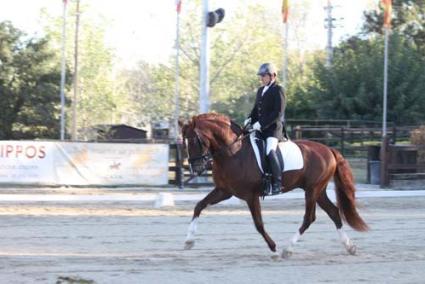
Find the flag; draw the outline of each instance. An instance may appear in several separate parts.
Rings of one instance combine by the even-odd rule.
[[[182,0],[176,0],[176,10],[179,15],[181,11],[181,4]]]
[[[392,5],[392,0],[381,0],[381,3],[383,7],[384,11],[384,18],[383,25],[385,28],[389,28],[391,27],[391,23]]]
[[[283,0],[282,5],[282,15],[283,23],[287,23],[288,19],[289,9],[289,0]]]

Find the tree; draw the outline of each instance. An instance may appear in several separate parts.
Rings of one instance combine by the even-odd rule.
[[[425,0],[393,0],[393,9],[392,30],[400,34],[403,34],[403,36],[414,43],[421,51],[424,56],[425,54]],[[382,34],[383,32],[382,26],[383,20],[383,11],[373,11],[365,12],[365,22],[363,28],[363,32],[366,34]]]
[[[259,81],[256,74],[260,65],[265,62],[281,63],[281,41],[278,27],[273,26],[271,19],[268,16],[268,11],[263,7],[256,5],[252,5],[240,10],[232,17],[231,17],[221,26],[214,29],[211,33],[213,36],[211,47],[211,69],[210,83],[211,109],[228,115],[238,122],[242,122],[251,110],[254,103],[256,90],[259,85]]]
[[[295,53],[290,55],[290,60],[288,76],[288,84],[286,90],[287,103],[286,114],[286,119],[316,119],[318,116],[318,106],[316,102],[316,94],[311,90],[317,87],[316,72],[318,71],[314,67],[317,62],[324,62],[325,58],[325,53],[322,51],[311,51],[304,54],[299,54]]]
[[[172,116],[174,109],[173,93],[174,91],[173,86],[174,80],[173,73],[166,66],[162,65],[155,66],[146,62],[139,62],[136,68],[122,71],[119,76],[124,83],[124,92],[128,95],[128,99],[132,102],[131,106],[127,109],[127,114],[140,124],[139,126],[146,126],[153,122],[166,121]]]
[[[115,56],[113,50],[105,45],[105,31],[108,26],[108,19],[98,15],[96,16],[86,17],[86,12],[92,9],[86,4],[80,6],[79,59],[79,72],[77,96],[77,129],[81,130],[85,130],[96,124],[108,124],[121,123],[127,116],[127,111],[131,104],[125,93],[125,89],[122,82],[114,69],[114,60]],[[52,17],[45,11],[41,15],[45,32],[52,38],[51,45],[56,48],[58,54],[60,50],[62,33],[62,18]],[[74,58],[75,16],[76,10],[73,1],[69,1],[68,5],[69,11],[67,19],[67,40],[66,45],[68,66],[74,69]],[[67,111],[67,125],[70,126],[72,119],[70,107]],[[72,93],[66,93],[67,97],[71,101]]]
[[[1,22],[0,27],[0,92],[1,96],[0,107],[0,139],[11,139],[58,138],[59,132],[60,99],[59,94],[60,70],[58,62],[54,52],[49,48],[48,37],[42,38],[32,38],[28,39],[24,33],[16,28],[9,22]]]
[[[331,119],[345,119],[382,120],[383,68],[383,38],[363,39],[353,36],[335,49],[334,60],[331,68],[326,68],[322,62],[317,62],[315,69],[317,84],[311,87],[311,91],[314,95],[319,117]],[[425,90],[425,73],[423,72],[424,60],[413,44],[397,33],[392,35],[390,43],[391,48],[389,53],[388,120],[400,124],[417,123],[425,120],[425,114],[423,110],[425,106],[425,98],[423,94]]]
[[[227,114],[241,123],[252,107],[258,82],[256,73],[260,64],[268,61],[281,62],[281,42],[279,26],[275,25],[267,10],[259,5],[253,6],[242,5],[240,10],[234,15],[227,15],[223,22],[209,31],[210,43],[210,92],[211,110]],[[199,83],[200,39],[201,10],[200,1],[190,1],[185,6],[185,15],[181,20],[180,94],[180,109],[183,116],[190,117],[198,112]],[[133,83],[145,86],[149,84],[149,88],[144,88],[144,100],[138,100],[137,103],[149,106],[155,105],[151,118],[159,117],[166,120],[172,120],[174,113],[174,93],[175,87],[174,58],[170,58],[170,63],[147,69],[153,71],[154,76],[140,76],[141,80],[147,79],[145,83]],[[138,69],[145,68],[146,64],[141,64]],[[144,70],[139,70],[138,73],[145,74]],[[155,100],[155,104],[148,101]]]

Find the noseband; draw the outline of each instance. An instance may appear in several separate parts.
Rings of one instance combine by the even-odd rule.
[[[189,139],[192,139],[196,141],[196,142],[203,151],[204,147],[208,149],[201,154],[203,155],[193,157],[189,157],[188,160],[189,164],[193,164],[192,163],[197,161],[202,160],[202,162],[206,163],[212,160],[213,155],[212,154],[208,147],[205,144],[197,132],[196,130],[195,132],[196,136],[192,138]],[[190,138],[185,138],[187,139],[190,140],[188,139]]]

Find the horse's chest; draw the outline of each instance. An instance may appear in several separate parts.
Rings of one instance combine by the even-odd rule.
[[[254,181],[254,176],[256,175],[251,175],[247,174],[245,167],[238,164],[230,163],[225,166],[217,168],[213,170],[213,176],[216,186],[223,188],[231,189],[232,191],[236,191],[240,188],[245,188],[247,184],[252,184]]]

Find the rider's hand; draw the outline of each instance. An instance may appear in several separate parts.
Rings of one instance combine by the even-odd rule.
[[[243,125],[244,125],[245,128],[249,123],[250,125],[251,119],[252,118],[249,118],[245,120]]]
[[[254,123],[252,127],[254,130],[261,131],[261,126],[259,122],[258,121]]]

